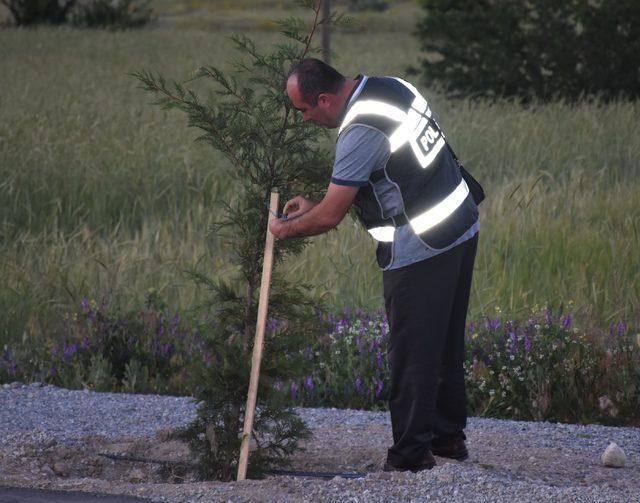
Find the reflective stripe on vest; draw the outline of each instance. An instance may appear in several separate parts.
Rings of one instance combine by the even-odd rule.
[[[360,114],[379,115],[400,123],[397,129],[389,136],[391,154],[408,142],[412,149],[415,156],[422,168],[426,169],[434,160],[444,146],[445,141],[440,131],[427,124],[432,114],[427,102],[412,85],[400,79],[395,79],[411,91],[414,95],[414,99],[408,111],[404,111],[397,107],[381,101],[373,100],[367,100],[357,101],[348,111],[339,129],[339,134]]]
[[[453,213],[464,201],[469,193],[469,189],[464,179],[462,179],[459,185],[443,200],[428,210],[410,220],[409,223],[412,227],[415,233],[419,235],[440,223]],[[394,235],[395,227],[391,226],[382,226],[369,229],[368,230],[372,237],[378,241],[391,242],[394,240]]]

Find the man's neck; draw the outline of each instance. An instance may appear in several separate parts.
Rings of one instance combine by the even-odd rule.
[[[339,98],[340,98],[341,108],[343,111],[347,107],[349,99],[354,89],[358,85],[359,81],[354,79],[346,79],[340,91]]]

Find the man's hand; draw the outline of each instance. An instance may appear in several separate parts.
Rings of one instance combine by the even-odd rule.
[[[287,226],[286,227],[287,220],[282,219],[278,218],[272,218],[269,222],[269,229],[272,234],[278,239],[284,239],[288,236],[286,232]]]
[[[286,203],[284,207],[283,212],[289,218],[295,218],[307,212],[317,204],[302,196],[297,196]]]
[[[323,200],[316,204],[301,196],[297,197],[286,203],[284,211],[288,216],[288,220],[278,219],[271,219],[269,226],[271,232],[277,239],[285,239],[293,237],[311,236],[323,233],[336,226],[342,219],[358,193],[359,187],[343,186],[330,183]]]

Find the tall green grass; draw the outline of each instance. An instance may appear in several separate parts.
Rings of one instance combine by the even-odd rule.
[[[83,297],[98,298],[107,295],[125,306],[135,305],[149,288],[157,289],[174,309],[189,309],[201,295],[181,271],[194,266],[215,275],[225,275],[225,245],[213,230],[217,209],[215,201],[233,193],[234,187],[218,174],[226,160],[205,145],[194,143],[198,132],[187,129],[185,117],[156,108],[126,73],[147,68],[183,80],[200,64],[227,66],[233,58],[226,28],[210,32],[160,27],[119,33],[66,29],[0,30],[0,308],[0,343],[48,337],[64,311]],[[499,309],[517,314],[549,301],[553,306],[572,299],[576,318],[591,326],[603,326],[618,318],[637,322],[640,293],[639,181],[640,161],[640,105],[627,102],[535,105],[525,108],[515,104],[447,100],[425,85],[421,85],[457,153],[485,186],[489,199],[481,206],[481,233],[470,312],[473,318]],[[314,239],[301,257],[282,266],[289,278],[307,283],[331,305],[370,308],[381,306],[380,274],[374,262],[374,243],[348,218],[334,231]],[[333,62],[347,74],[401,74],[420,57],[404,13],[403,30],[377,16],[378,30],[345,30],[335,35],[334,48],[341,48]],[[272,29],[258,26],[249,33],[262,47],[279,39]]]

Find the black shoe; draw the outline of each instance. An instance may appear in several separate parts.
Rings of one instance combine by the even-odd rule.
[[[437,456],[462,461],[466,460],[469,456],[467,448],[463,439],[457,439],[445,444],[439,445],[432,442],[431,449],[432,453]]]
[[[417,465],[404,465],[400,467],[395,466],[391,464],[387,461],[383,467],[383,471],[387,472],[400,471],[400,472],[407,471],[417,472],[425,470],[430,470],[436,465],[436,461],[431,451],[427,451],[427,452],[421,462]]]

